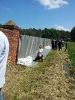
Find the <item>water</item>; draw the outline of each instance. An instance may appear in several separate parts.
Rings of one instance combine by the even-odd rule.
[[[64,68],[68,75],[71,76],[70,69],[69,71],[69,66],[67,62],[64,63]]]

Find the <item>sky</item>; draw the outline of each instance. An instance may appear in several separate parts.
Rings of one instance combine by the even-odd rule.
[[[30,29],[28,28],[43,29],[48,28],[48,29],[52,28],[60,30],[71,31],[72,29],[75,25],[75,0],[0,0],[0,24],[4,24],[10,20],[11,20],[16,23],[16,25],[22,29]]]

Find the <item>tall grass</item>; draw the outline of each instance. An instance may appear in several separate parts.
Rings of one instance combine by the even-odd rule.
[[[46,76],[45,72],[50,65],[50,63],[56,56],[56,51],[50,51],[48,55],[46,57],[43,62],[39,62],[38,65],[35,66],[37,67],[31,68],[20,65],[12,65],[7,67],[6,79],[6,83],[4,88],[3,89],[3,94],[4,100],[44,100],[42,99],[45,94],[43,93],[44,89],[43,91],[43,87],[42,83],[46,81],[47,75]],[[42,93],[39,92],[42,91]],[[49,97],[44,97],[47,98]],[[51,99],[46,99],[49,100]],[[45,77],[46,77],[45,79],[44,77]],[[46,85],[45,87],[47,87]]]
[[[71,42],[69,43],[68,44],[68,50],[69,58],[71,62],[71,69],[70,67],[72,75],[75,77],[75,43]]]

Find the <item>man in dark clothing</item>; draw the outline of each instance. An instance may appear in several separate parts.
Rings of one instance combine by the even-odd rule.
[[[63,41],[59,40],[58,45],[59,50],[63,49],[62,48],[62,42]]]
[[[55,39],[52,39],[51,45],[52,43],[52,49],[55,49]]]

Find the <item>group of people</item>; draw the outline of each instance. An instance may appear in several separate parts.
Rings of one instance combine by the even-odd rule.
[[[51,45],[52,43],[52,49],[56,49],[61,50],[64,45],[64,40],[60,39],[62,40],[53,39],[52,40]]]
[[[8,39],[5,34],[1,31],[0,32],[0,100],[3,100],[2,92],[2,88],[5,83],[5,75],[7,62],[9,51],[9,43]],[[52,43],[52,49],[56,49],[61,50],[64,45],[64,41],[62,40],[52,39],[51,45]],[[43,49],[41,45],[40,44],[39,49],[35,58],[34,61],[39,60],[39,59],[43,61]],[[66,50],[67,48],[67,41],[66,43]]]
[[[60,39],[62,40],[52,39],[51,43],[52,45],[52,49],[56,50],[54,49],[62,50],[62,48],[65,44],[65,52],[67,48],[67,40],[64,45],[64,40]],[[43,62],[43,49],[41,45],[40,44],[39,49],[35,58],[33,61],[42,60]]]
[[[5,34],[1,31],[0,32],[0,100],[3,100],[2,92],[2,88],[5,83],[5,75],[7,62],[9,51],[9,43],[8,39]],[[61,50],[64,45],[64,41],[62,40],[52,39],[51,45],[52,43],[52,49],[56,49]],[[39,59],[43,61],[43,49],[41,45],[40,44],[39,49],[35,58],[34,61],[39,60]],[[66,43],[66,50],[67,48],[67,41]]]
[[[60,39],[62,40],[52,39],[51,43],[52,45],[52,49],[55,49],[62,50],[62,48],[64,45],[64,40]],[[41,45],[40,44],[39,49],[35,58],[33,61],[42,60],[43,62],[43,49]],[[67,48],[67,43],[66,41],[66,46],[65,51]]]

